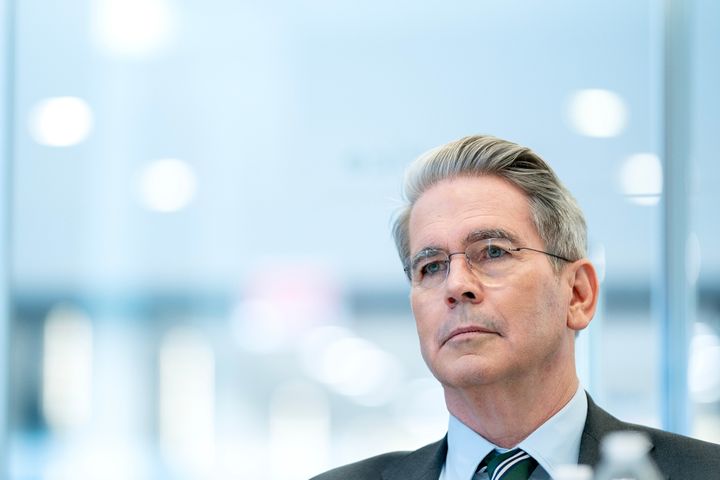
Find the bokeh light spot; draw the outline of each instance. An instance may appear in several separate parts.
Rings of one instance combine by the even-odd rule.
[[[66,147],[78,144],[86,139],[93,127],[93,114],[91,108],[82,98],[68,96],[45,99],[37,103],[30,113],[30,122],[29,127],[32,138],[39,144],[55,147]]]
[[[570,99],[568,109],[568,115],[571,126],[580,134],[592,137],[613,137],[621,133],[626,126],[628,113],[624,102],[620,96],[613,92],[601,89],[587,89],[575,92]]]
[[[649,153],[640,153],[629,156],[625,161],[621,168],[620,175],[620,181],[623,193],[629,201],[641,205],[651,206],[656,205],[659,201],[662,190],[663,174],[661,162],[656,155]]]
[[[142,204],[151,210],[161,212],[173,212],[183,209],[193,200],[196,190],[196,178],[194,172],[188,164],[178,159],[161,159],[152,162],[143,169],[140,176],[139,192]]]
[[[688,370],[688,385],[692,398],[699,403],[714,403],[720,401],[720,373],[718,373],[718,365],[720,365],[720,338],[712,328],[702,323],[696,323],[694,335],[690,344],[690,354]]]
[[[97,0],[95,7],[92,29],[94,41],[102,50],[115,55],[129,57],[149,57],[162,51],[170,45],[174,36],[176,22],[174,12],[168,0]]]

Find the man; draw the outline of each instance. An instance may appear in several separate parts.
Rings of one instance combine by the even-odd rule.
[[[455,480],[518,478],[547,479],[563,464],[598,464],[600,440],[609,432],[629,429],[645,432],[653,445],[651,456],[666,477],[678,479],[720,478],[720,446],[619,421],[595,405],[578,384],[574,354],[575,335],[589,324],[595,312],[599,289],[596,273],[586,254],[586,225],[580,208],[549,166],[530,149],[489,136],[473,136],[445,145],[420,156],[407,171],[404,188],[407,203],[397,218],[393,230],[398,251],[411,283],[411,302],[423,357],[434,376],[441,382],[450,416],[448,435],[442,440],[415,451],[385,454],[327,472],[316,480],[406,479]]]

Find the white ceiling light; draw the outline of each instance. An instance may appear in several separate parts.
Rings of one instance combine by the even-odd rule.
[[[65,147],[75,145],[85,140],[92,128],[93,122],[93,116],[91,108],[83,99],[69,96],[44,99],[37,103],[30,113],[29,127],[31,135],[36,142],[44,145],[56,147]]]
[[[160,159],[152,162],[144,168],[140,176],[139,187],[140,201],[150,210],[161,212],[174,212],[184,208],[193,200],[196,190],[196,178],[194,172],[188,164],[178,159]]]
[[[587,89],[575,92],[570,98],[568,109],[568,115],[571,126],[580,134],[593,137],[611,137],[619,135],[627,124],[627,109],[624,102],[619,95],[608,90],[596,89]]]
[[[174,14],[170,4],[167,0],[97,0],[96,7],[92,24],[93,38],[97,45],[103,50],[112,54],[131,57],[147,57],[160,52],[170,44],[175,30]]]
[[[659,159],[656,155],[649,153],[639,153],[628,157],[621,168],[620,175],[620,180],[623,193],[630,201],[642,205],[654,205],[658,203],[662,192],[663,173],[661,163]]]

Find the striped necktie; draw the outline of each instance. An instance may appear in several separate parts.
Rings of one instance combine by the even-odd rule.
[[[538,462],[521,449],[517,448],[504,453],[500,453],[495,450],[491,451],[483,460],[480,464],[477,471],[482,472],[486,471],[490,480],[527,480],[532,472],[537,466]]]

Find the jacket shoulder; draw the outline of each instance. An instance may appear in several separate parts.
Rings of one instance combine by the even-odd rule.
[[[657,429],[630,424],[631,429],[646,432],[649,436],[654,448],[652,452],[653,457],[663,470],[676,472],[675,478],[683,478],[683,471],[686,478],[697,478],[688,474],[696,471],[700,478],[709,471],[720,472],[720,445]]]
[[[653,446],[650,454],[662,472],[671,479],[695,480],[708,478],[707,472],[720,472],[720,445],[645,426],[624,422],[614,417],[597,406],[588,395],[588,414],[581,444],[580,462],[595,466],[599,460],[601,439],[607,434],[613,431],[624,430],[630,430],[643,432],[648,435]]]
[[[350,464],[336,468],[312,478],[311,480],[404,480],[411,478],[422,480],[438,479],[447,451],[447,442],[444,438],[439,441],[425,446],[417,450],[386,453]]]

